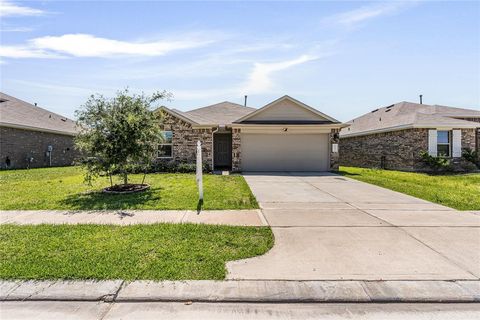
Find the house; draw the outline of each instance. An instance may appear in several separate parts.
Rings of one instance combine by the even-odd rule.
[[[331,117],[289,96],[284,96],[258,109],[252,108],[229,102],[224,102],[186,112],[164,107],[160,108],[164,115],[163,126],[165,141],[159,147],[159,160],[164,161],[195,163],[196,142],[201,141],[204,161],[215,170],[250,171],[326,171],[338,169],[338,133],[344,125]]]
[[[418,171],[427,170],[420,157],[422,151],[428,151],[429,155],[450,158],[454,167],[460,168],[462,164],[462,151],[468,149],[478,151],[480,144],[480,111],[437,105],[430,105],[405,102],[401,102],[385,107],[376,109],[348,122],[349,126],[341,130],[340,137],[340,144],[342,151],[340,158],[340,165],[374,168],[382,168],[409,171]]]
[[[28,168],[54,166],[64,166],[73,164],[75,155],[73,138],[77,131],[75,122],[65,117],[51,112],[42,108],[0,92],[0,165],[2,169],[9,168]]]

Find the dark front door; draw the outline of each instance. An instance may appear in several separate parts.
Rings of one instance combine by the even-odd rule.
[[[215,134],[214,139],[214,164],[215,168],[226,167],[231,167],[232,157],[232,138],[231,134]]]

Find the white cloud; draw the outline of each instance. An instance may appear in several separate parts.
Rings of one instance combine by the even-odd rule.
[[[348,27],[352,27],[363,22],[376,18],[383,16],[394,14],[400,11],[410,7],[416,4],[416,1],[395,1],[393,2],[383,3],[365,6],[349,11],[334,15],[325,19],[324,22],[343,25]]]
[[[11,58],[55,58],[60,56],[50,53],[46,52],[43,50],[38,49],[24,46],[6,46],[2,45],[0,48],[0,57]]]
[[[1,27],[0,31],[3,32],[29,32],[33,31],[33,28],[25,27]]]
[[[18,5],[10,1],[2,0],[0,0],[0,17],[15,16],[37,16],[45,14],[46,12],[42,10],[34,8]]]
[[[77,57],[104,57],[127,56],[160,56],[176,50],[192,48],[203,46],[213,42],[213,40],[205,40],[191,39],[176,41],[178,40],[168,41],[170,40],[145,42],[131,42],[102,38],[87,34],[67,34],[60,36],[47,36],[29,40],[27,45],[17,46],[3,46],[0,50],[0,56],[12,58],[53,58],[74,56]]]
[[[253,69],[248,78],[248,80],[242,91],[250,94],[257,93],[261,93],[267,91],[273,87],[273,81],[271,77],[273,73],[287,69],[304,63],[318,59],[318,56],[303,55],[298,58],[279,62],[269,63],[255,63]]]

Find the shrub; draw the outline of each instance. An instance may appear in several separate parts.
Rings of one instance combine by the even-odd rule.
[[[468,149],[464,149],[462,153],[462,156],[465,160],[470,162],[476,165],[476,166],[480,166],[480,161],[477,152],[471,149],[467,148]]]
[[[196,164],[192,163],[177,163],[173,161],[159,161],[152,165],[149,171],[152,172],[178,173],[192,173],[196,172]],[[209,172],[210,168],[209,164],[204,162],[202,167],[203,172]]]
[[[422,151],[420,154],[423,163],[427,165],[428,167],[434,171],[447,171],[451,170],[451,164],[449,159],[443,157],[439,157],[431,156],[428,152]]]

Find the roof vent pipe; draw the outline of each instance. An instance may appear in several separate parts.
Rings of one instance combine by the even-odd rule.
[[[245,95],[244,98],[244,105],[246,108],[247,104],[247,95]]]
[[[35,102],[34,105],[37,106],[37,102]]]
[[[420,100],[420,104],[423,104],[423,96],[421,93],[419,96]]]

